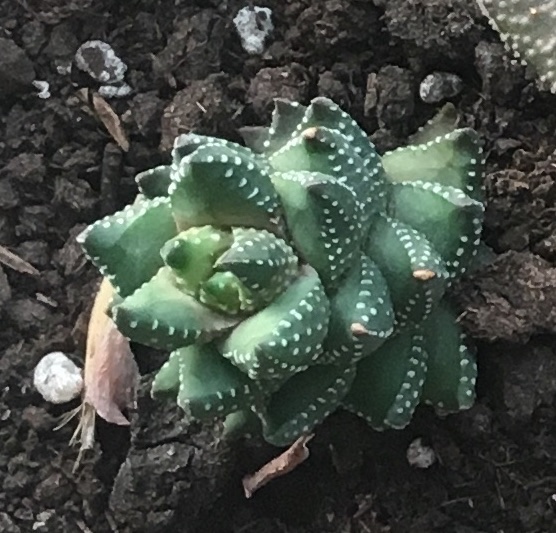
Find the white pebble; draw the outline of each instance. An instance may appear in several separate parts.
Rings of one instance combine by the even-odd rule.
[[[406,456],[410,465],[416,468],[427,469],[435,463],[436,459],[436,455],[434,451],[431,447],[423,445],[421,438],[417,438],[412,442],[408,448]]]
[[[46,99],[50,98],[51,94],[49,90],[50,87],[48,82],[46,81],[40,80],[36,80],[31,83],[35,86],[34,87],[38,90],[38,92],[37,96],[42,99]]]
[[[237,31],[241,39],[244,50],[250,54],[261,54],[264,50],[265,40],[274,28],[271,18],[272,12],[269,8],[253,7],[245,7],[239,11],[233,21]]]
[[[43,397],[47,401],[56,404],[60,404],[68,402],[80,395],[83,388],[83,381],[82,372],[63,352],[53,352],[44,356],[37,365],[34,371],[34,375],[33,382],[36,389]]]
[[[108,99],[113,98],[120,98],[125,97],[131,94],[132,88],[127,83],[123,83],[118,85],[103,85],[99,87],[98,91],[101,96]]]
[[[108,44],[99,40],[92,40],[84,43],[79,47],[75,55],[75,64],[81,70],[87,73],[95,80],[102,83],[115,84],[123,81],[128,66],[118,57],[112,47]]]

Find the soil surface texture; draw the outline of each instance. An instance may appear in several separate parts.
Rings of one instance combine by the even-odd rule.
[[[232,19],[248,0],[1,0],[0,5],[0,244],[34,267],[29,270],[0,264],[0,530],[4,533],[158,533],[551,533],[556,521],[556,96],[539,91],[529,70],[512,62],[472,0],[261,0],[259,5],[271,8],[274,28],[261,55],[250,55],[243,49]],[[191,130],[239,141],[240,126],[268,124],[275,96],[306,102],[319,94],[334,99],[366,129],[381,152],[402,144],[448,100],[457,107],[461,125],[474,127],[484,139],[487,160],[486,187],[488,199],[484,238],[497,257],[469,275],[453,293],[466,329],[479,345],[478,403],[470,411],[441,419],[423,407],[407,430],[377,434],[354,417],[339,412],[318,429],[308,460],[291,474],[268,485],[248,501],[243,494],[241,479],[280,451],[253,440],[232,446],[219,440],[219,429],[185,421],[175,406],[150,400],[148,383],[161,360],[137,349],[142,381],[130,431],[99,422],[97,444],[73,474],[77,450],[68,446],[76,421],[54,432],[61,415],[78,404],[57,406],[46,403],[32,386],[32,371],[44,354],[61,349],[82,366],[86,320],[100,279],[75,242],[75,236],[91,221],[123,206],[135,196],[134,174],[166,161],[174,135]],[[127,96],[105,98],[120,119],[126,139],[114,139],[93,111],[85,89],[99,90],[99,83],[69,67],[79,46],[90,38],[105,41],[128,66],[124,81],[132,88]],[[433,448],[438,459],[428,470],[411,467],[405,457],[409,445],[417,437]],[[432,73],[435,82],[421,95],[420,83]]]

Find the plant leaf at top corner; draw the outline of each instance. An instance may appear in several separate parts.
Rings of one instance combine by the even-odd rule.
[[[335,130],[339,130],[340,132],[350,144],[357,155],[361,156],[365,168],[373,169],[378,168],[379,173],[383,172],[382,164],[377,167],[377,161],[381,161],[374,145],[365,132],[351,116],[330,99],[323,97],[317,97],[312,100],[303,118],[300,131],[310,127],[324,127]]]

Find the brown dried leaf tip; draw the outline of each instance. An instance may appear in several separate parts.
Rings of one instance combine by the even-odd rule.
[[[437,274],[433,271],[428,269],[423,269],[421,270],[415,270],[413,273],[413,277],[418,280],[421,281],[427,281],[434,278]]]
[[[245,476],[242,481],[246,498],[251,498],[255,492],[267,484],[274,479],[286,475],[292,471],[309,457],[310,453],[307,444],[315,435],[304,435],[299,438],[283,453],[279,456],[273,459],[255,473]]]
[[[77,468],[84,450],[91,449],[94,443],[95,418],[97,414],[109,423],[120,425],[129,425],[129,421],[121,411],[135,407],[138,378],[138,369],[127,338],[120,333],[113,322],[107,314],[107,310],[114,293],[114,289],[108,280],[104,278],[97,294],[92,310],[88,328],[84,374],[84,390],[82,404],[79,409],[80,421],[70,443],[80,442],[80,450],[76,465]]]
[[[92,107],[97,117],[102,123],[112,138],[124,152],[129,151],[130,144],[120,118],[116,113],[108,102],[99,94],[95,92],[90,92],[86,89],[78,91],[78,96],[85,102],[89,103]]]

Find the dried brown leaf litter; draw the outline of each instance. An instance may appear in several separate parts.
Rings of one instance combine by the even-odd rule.
[[[251,498],[255,492],[276,478],[283,476],[291,472],[308,458],[310,454],[307,444],[315,435],[304,435],[299,438],[283,453],[270,461],[255,473],[248,475],[243,478],[243,486],[246,498]]]
[[[66,416],[65,423],[79,413],[80,419],[70,444],[80,443],[79,455],[76,463],[77,467],[85,450],[93,447],[95,434],[95,420],[96,414],[111,424],[129,425],[129,421],[123,413],[127,409],[135,407],[138,376],[138,369],[127,338],[122,335],[106,312],[114,293],[114,289],[108,280],[104,278],[95,299],[88,326],[84,375],[84,387],[81,407]]]

